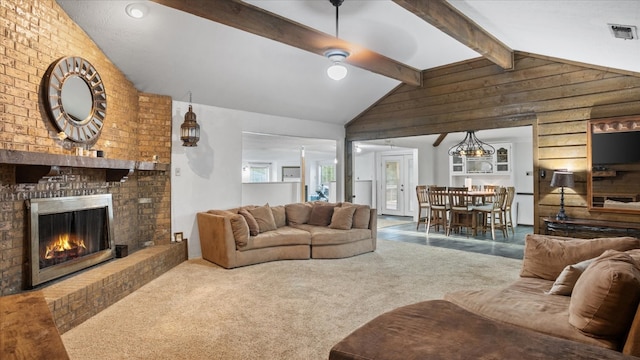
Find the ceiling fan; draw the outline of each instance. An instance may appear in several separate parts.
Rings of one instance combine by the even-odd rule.
[[[414,86],[421,86],[422,80],[421,71],[405,64],[365,48],[311,28],[239,0],[151,0],[154,2],[241,30],[302,49],[325,57],[328,49],[341,49],[349,54],[342,60],[346,63]],[[513,52],[451,6],[444,0],[421,1],[417,0],[392,0],[461,42],[477,51],[506,69],[513,68]],[[334,3],[343,3],[338,0],[328,0],[337,7]]]

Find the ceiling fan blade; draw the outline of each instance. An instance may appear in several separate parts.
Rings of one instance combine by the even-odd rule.
[[[444,0],[393,0],[394,2],[455,39],[461,43],[481,54],[488,59],[506,70],[513,69],[514,66],[513,51],[508,47]]]
[[[157,3],[241,30],[323,56],[326,50],[337,48],[348,51],[350,55],[344,62],[363,69],[416,86],[420,86],[422,78],[421,71],[355,44],[348,42],[277,15],[250,4],[233,0],[151,0]]]

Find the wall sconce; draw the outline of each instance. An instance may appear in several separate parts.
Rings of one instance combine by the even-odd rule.
[[[189,147],[196,147],[199,140],[200,134],[200,127],[196,120],[196,114],[192,111],[191,98],[191,92],[189,92],[189,105],[188,112],[185,114],[184,121],[181,126],[181,139],[183,142],[182,146]]]
[[[574,182],[573,173],[568,171],[554,171],[551,182],[551,187],[561,187],[561,191],[560,210],[556,216],[556,220],[567,220],[568,218],[565,212],[564,205],[564,187],[572,187],[575,185]]]

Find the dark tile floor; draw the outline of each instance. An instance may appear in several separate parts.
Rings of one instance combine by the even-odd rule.
[[[408,242],[426,245],[460,250],[465,251],[500,256],[517,259],[523,259],[524,241],[526,234],[533,233],[533,227],[525,225],[518,225],[515,230],[515,237],[509,231],[509,237],[505,238],[500,231],[496,232],[496,237],[495,241],[491,239],[491,233],[489,232],[475,236],[463,234],[452,234],[447,237],[442,229],[437,233],[432,227],[427,236],[424,224],[416,231],[416,222],[409,222],[404,224],[394,225],[378,229],[378,239]],[[378,219],[413,221],[411,217],[383,216]]]

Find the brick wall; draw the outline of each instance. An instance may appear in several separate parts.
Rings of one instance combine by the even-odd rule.
[[[63,56],[80,56],[91,62],[102,78],[107,94],[107,114],[101,135],[92,147],[103,150],[106,158],[145,161],[151,161],[154,154],[158,156],[161,163],[169,163],[171,152],[171,101],[169,97],[139,92],[123,74],[53,0],[1,0],[0,5],[0,119],[0,149],[58,154],[73,155],[75,143],[57,138],[58,130],[48,118],[39,94],[42,78],[50,64]],[[0,296],[21,292],[26,289],[27,231],[24,199],[110,193],[113,197],[116,244],[128,244],[130,253],[142,248],[145,243],[166,244],[170,243],[170,173],[161,171],[137,171],[124,182],[106,182],[105,171],[98,169],[63,168],[60,176],[43,180],[36,184],[21,184],[15,182],[15,166],[0,163]]]

